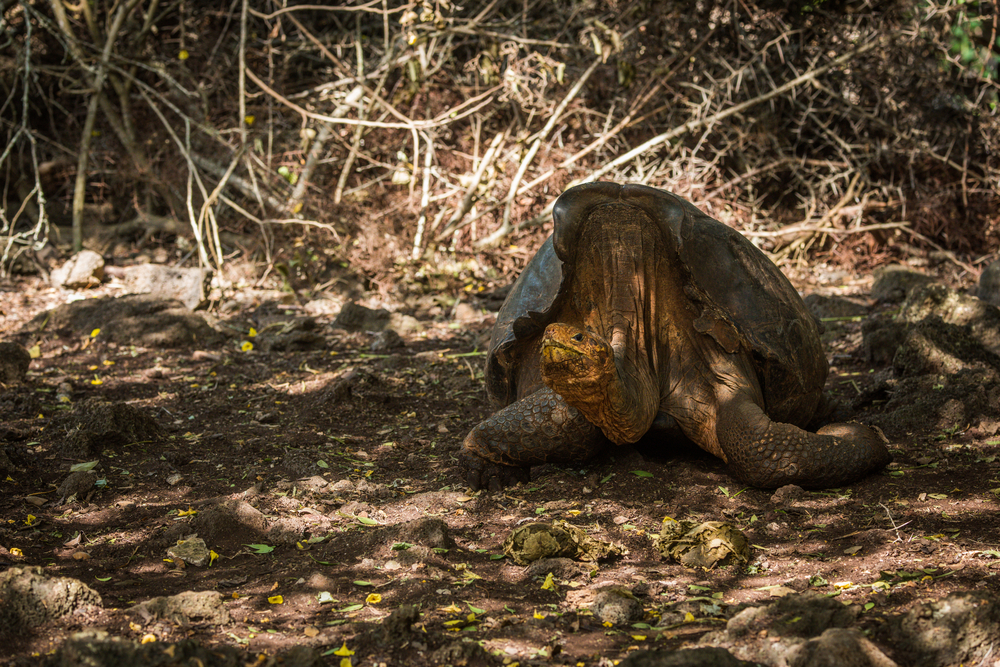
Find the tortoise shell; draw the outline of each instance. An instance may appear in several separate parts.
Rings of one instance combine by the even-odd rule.
[[[667,299],[651,294],[661,304],[682,304],[702,314],[696,318],[683,318],[700,334],[712,336],[729,354],[748,354],[763,392],[768,414],[777,420],[795,415],[782,415],[782,402],[819,389],[824,385],[829,367],[820,342],[820,325],[807,309],[797,291],[767,256],[737,231],[717,221],[676,195],[649,186],[600,182],[573,187],[561,195],[553,207],[554,230],[517,279],[496,319],[486,365],[486,389],[494,406],[503,407],[541,388],[538,348],[546,325],[568,318],[566,308],[576,308],[570,294],[573,272],[588,272],[592,268],[575,263],[577,235],[581,225],[599,207],[627,205],[641,210],[660,228],[671,264],[679,269],[682,294]],[[699,359],[686,357],[682,363],[702,363]],[[596,303],[595,308],[610,308],[608,304]]]

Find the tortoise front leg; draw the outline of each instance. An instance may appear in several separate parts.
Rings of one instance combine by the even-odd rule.
[[[884,437],[867,427],[857,423],[829,424],[813,434],[793,425],[771,421],[754,399],[743,392],[720,404],[717,416],[716,434],[732,473],[743,482],[760,488],[776,488],[790,483],[807,488],[835,487],[850,483],[887,465],[891,460]]]
[[[567,405],[563,399],[548,388],[544,388],[500,410],[474,428],[465,439],[462,454],[463,464],[467,469],[467,482],[474,489],[486,487],[494,491],[519,481],[528,481],[529,466],[552,462],[583,461],[592,457],[606,441],[600,430],[585,419],[578,410]]]

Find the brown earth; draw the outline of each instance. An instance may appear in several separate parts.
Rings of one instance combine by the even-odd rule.
[[[886,412],[905,370],[866,363],[860,315],[831,321],[827,344],[834,366],[828,389],[888,433],[895,460],[889,469],[843,489],[814,492],[745,489],[728,476],[722,462],[697,451],[672,451],[657,442],[619,448],[587,464],[536,468],[531,483],[492,495],[468,492],[456,460],[464,434],[487,414],[481,371],[492,316],[478,299],[434,317],[414,307],[398,348],[391,337],[336,328],[329,308],[284,306],[278,293],[257,293],[215,321],[211,334],[149,344],[136,320],[75,318],[61,311],[27,322],[70,294],[25,279],[3,286],[3,340],[40,348],[24,383],[8,383],[0,397],[0,576],[0,597],[7,619],[0,627],[4,664],[73,664],[95,650],[106,664],[190,664],[263,664],[276,655],[286,664],[539,664],[610,665],[639,650],[720,646],[762,664],[829,664],[801,660],[838,642],[886,655],[855,664],[970,664],[1000,647],[998,517],[1000,437],[994,415],[965,413],[958,422],[902,422]],[[744,531],[752,547],[749,563],[705,571],[663,560],[651,539],[666,518],[729,522]],[[598,564],[551,558],[522,568],[503,556],[503,541],[518,524],[560,519],[626,551]],[[13,584],[40,575],[78,580],[64,613],[18,615],[29,587]],[[203,566],[186,564],[171,548],[195,534],[216,557]],[[919,625],[948,615],[930,604],[962,592],[945,604],[962,618],[946,628]],[[868,281],[830,292],[852,293],[864,313],[872,312]],[[951,391],[948,375],[919,392]],[[222,594],[162,601],[154,598],[205,591]],[[623,604],[608,612],[608,586],[616,588]],[[69,473],[72,465],[96,460],[93,472]],[[659,664],[638,652],[629,664]],[[87,295],[121,292],[107,285]],[[933,648],[934,635],[953,649]]]

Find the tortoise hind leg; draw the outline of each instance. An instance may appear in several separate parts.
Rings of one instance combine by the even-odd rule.
[[[496,412],[474,428],[463,442],[462,463],[467,470],[467,482],[474,490],[485,487],[495,491],[518,481],[527,481],[530,466],[545,463],[583,461],[595,455],[606,441],[601,431],[550,389],[544,388]]]
[[[793,425],[770,420],[757,403],[745,393],[740,393],[720,405],[717,415],[717,437],[733,474],[746,483],[763,488],[774,488],[787,484],[795,484],[809,488],[835,487],[852,482],[887,465],[891,460],[884,437],[868,427],[855,423],[832,424],[824,427],[817,433],[811,433]]]

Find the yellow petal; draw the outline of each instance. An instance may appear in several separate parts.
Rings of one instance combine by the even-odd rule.
[[[380,603],[382,599],[381,595],[376,593],[372,593],[367,596],[365,602],[368,604],[376,604]]]
[[[268,597],[268,602],[272,604],[283,604],[283,596],[279,595],[276,596]]]
[[[343,656],[348,656],[353,655],[356,653],[346,647],[346,640],[340,649],[333,652],[334,655]]]

